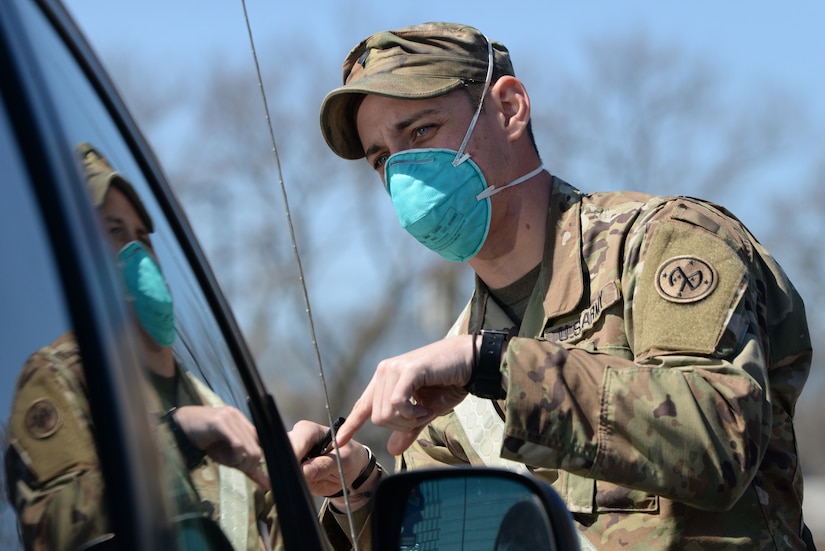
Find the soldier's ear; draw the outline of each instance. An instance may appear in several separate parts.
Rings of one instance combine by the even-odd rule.
[[[518,79],[512,76],[506,75],[501,77],[491,86],[489,94],[493,104],[497,110],[499,122],[509,141],[514,141],[524,135],[530,119],[530,101],[524,84]]]

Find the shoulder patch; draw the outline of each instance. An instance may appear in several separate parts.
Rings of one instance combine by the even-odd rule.
[[[714,267],[709,263],[695,256],[686,255],[673,257],[660,264],[656,276],[656,288],[660,296],[666,300],[678,303],[688,303],[700,301],[710,295],[718,285],[718,275]]]
[[[58,476],[80,469],[85,469],[98,463],[95,443],[93,436],[87,399],[81,379],[82,373],[78,358],[67,363],[61,361],[57,355],[38,354],[31,358],[25,369],[30,370],[25,383],[16,389],[8,423],[8,443],[16,449],[37,484],[42,484]]]
[[[747,268],[732,243],[701,228],[678,221],[671,221],[656,226],[649,237],[635,291],[632,295],[633,327],[632,343],[635,356],[641,358],[665,352],[693,354],[713,354],[723,333],[747,286],[748,276]]]
[[[35,401],[29,405],[25,413],[24,421],[24,425],[29,435],[36,439],[44,439],[56,433],[61,427],[63,420],[62,414],[53,401],[47,398],[43,398]]]

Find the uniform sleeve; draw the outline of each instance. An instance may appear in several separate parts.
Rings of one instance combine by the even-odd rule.
[[[472,464],[477,465],[484,465],[483,461],[473,449],[468,440],[455,413],[451,411],[445,415],[434,419],[422,432],[413,444],[397,460],[397,469],[401,470],[426,468]]]
[[[396,457],[396,470],[416,469],[469,463],[471,458],[476,458],[476,464],[482,464],[466,441],[454,413],[450,412],[446,415],[435,419],[424,429],[417,440],[400,456]],[[347,551],[353,548],[351,540],[351,531],[346,514],[334,511],[326,501],[320,512],[321,523],[335,551]],[[371,512],[372,502],[354,513],[353,517],[360,550],[371,550]]]
[[[9,426],[9,447],[6,451],[6,471],[13,503],[17,511],[22,537],[27,549],[75,549],[84,543],[107,535],[108,519],[105,512],[103,480],[90,427],[82,377],[77,356],[64,362],[61,353],[35,353],[21,372],[15,394]]]
[[[502,364],[508,377],[505,440],[501,456],[536,466],[563,469],[575,474],[641,490],[704,509],[725,510],[734,504],[756,473],[770,439],[772,410],[769,398],[767,327],[761,312],[761,291],[767,285],[742,242],[679,219],[652,226],[627,252],[629,267],[622,277],[626,334],[634,355],[633,360],[536,339],[515,338],[510,342]]]
[[[320,510],[320,521],[330,543],[331,548],[335,551],[347,551],[354,549],[351,538],[351,530],[348,518],[345,512],[339,512],[334,510],[327,499]],[[358,510],[353,512],[353,522],[358,543],[358,548],[363,551],[372,551],[371,532],[371,517],[372,501]]]

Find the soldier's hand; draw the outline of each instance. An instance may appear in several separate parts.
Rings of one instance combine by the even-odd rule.
[[[462,335],[442,340],[404,354],[380,362],[372,379],[338,432],[339,443],[344,446],[369,418],[373,424],[394,430],[388,441],[387,450],[397,456],[409,447],[423,428],[435,417],[446,413],[458,404],[468,393],[463,387],[468,383],[472,372],[473,350],[473,339],[471,335]]]
[[[343,489],[334,448],[326,454],[316,457],[306,458],[308,452],[325,434],[328,427],[310,421],[302,420],[297,422],[289,434],[293,450],[301,463],[301,467],[310,491],[313,495],[326,497],[335,495]],[[345,445],[341,444],[339,450],[345,478],[350,486],[368,464],[370,452],[361,444],[351,438]],[[370,494],[377,483],[378,474],[377,469],[357,490],[358,494]],[[355,509],[370,500],[360,498],[356,495],[351,495],[351,506]],[[332,499],[333,504],[341,510],[344,506],[342,497]]]
[[[230,406],[211,407],[203,406],[185,406],[175,410],[175,420],[192,443],[199,449],[203,450],[216,462],[239,469],[265,490],[270,490],[270,482],[262,467],[262,452],[255,427],[238,409]]]

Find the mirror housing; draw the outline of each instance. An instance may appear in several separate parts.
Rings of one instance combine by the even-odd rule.
[[[476,550],[491,551],[555,551],[580,550],[578,532],[564,503],[550,485],[535,476],[502,469],[470,467],[451,467],[405,471],[382,479],[376,489],[372,518],[373,548],[382,550],[419,551],[430,549],[471,551]]]

